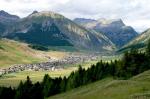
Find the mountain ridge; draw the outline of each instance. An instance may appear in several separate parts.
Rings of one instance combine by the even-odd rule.
[[[3,19],[7,18],[6,19],[16,20],[20,19],[20,17],[16,15],[13,15],[8,13],[3,10],[1,10],[0,13],[0,18],[5,18]]]
[[[49,37],[54,39],[58,38],[58,42],[62,41],[60,40],[66,40],[64,41],[70,42],[70,44],[77,48],[85,49],[90,50],[101,51],[108,50],[112,50],[116,47],[114,45],[107,37],[100,33],[98,33],[95,31],[91,31],[90,29],[86,29],[83,27],[79,25],[78,25],[69,19],[57,13],[49,11],[41,11],[43,12],[39,12],[33,13],[26,17],[21,19],[18,20],[20,21],[15,22],[13,26],[9,28],[8,29],[4,34],[6,36],[3,36],[11,39],[22,40],[28,43],[30,43],[32,42],[28,42],[29,39],[33,41],[32,43],[36,43],[41,41],[42,42],[45,40],[47,40],[46,42],[48,42],[48,38]],[[53,35],[50,35],[55,32],[53,30],[51,33],[49,29],[45,30],[47,31],[42,31],[46,28],[50,28],[52,24],[56,24],[55,25],[58,29],[60,34],[64,34],[62,35],[66,37],[64,38],[59,38],[59,35],[57,35],[57,37]],[[33,28],[37,28],[35,30],[37,29],[36,33],[34,33],[35,34],[34,37],[32,36],[33,32],[29,31]],[[44,36],[42,34],[43,32],[46,38],[47,37],[46,39],[40,37]],[[25,38],[20,38],[20,36],[21,35]],[[40,33],[41,35],[39,37],[35,35],[39,35]],[[28,33],[28,36],[23,36],[23,35],[27,35]],[[49,41],[51,41],[50,38]],[[38,39],[40,38],[41,40]],[[61,46],[63,46],[62,44]],[[53,40],[52,41],[53,43]],[[51,44],[50,45],[51,47]]]
[[[102,32],[105,35],[115,44],[116,44],[116,46],[120,47],[124,45],[138,35],[138,33],[130,26],[126,26],[121,19],[107,19],[103,18],[96,20],[95,20],[91,22],[92,21],[88,21],[84,22],[83,24],[82,20],[84,20],[85,21],[86,19],[78,18],[78,20],[81,19],[79,20],[81,21],[77,21],[77,23],[75,18],[74,21],[75,22],[78,24],[84,27],[89,29],[93,29],[98,32]],[[92,20],[91,18],[90,20]]]

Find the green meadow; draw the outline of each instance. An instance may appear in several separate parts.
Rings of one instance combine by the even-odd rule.
[[[146,71],[146,72],[140,74],[128,80],[118,80],[111,78],[106,78],[104,79],[91,84],[86,85],[70,91],[54,96],[47,98],[50,99],[150,99],[150,71]]]

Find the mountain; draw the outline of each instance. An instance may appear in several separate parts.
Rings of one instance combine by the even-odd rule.
[[[12,26],[14,22],[18,21],[20,18],[18,16],[14,15],[12,15],[2,10],[0,12],[0,36],[3,35],[3,32],[8,30],[7,29],[7,28]]]
[[[142,33],[134,39],[121,48],[119,51],[123,51],[133,48],[144,48],[148,42],[148,41],[150,38],[150,29],[148,29]]]
[[[39,12],[35,10],[36,11],[34,11],[28,16],[35,14]]]
[[[12,15],[2,10],[0,12],[0,22],[2,22],[2,23],[15,21],[21,18],[17,17],[19,16],[13,15]]]
[[[9,25],[19,20],[20,18],[18,16],[10,14],[2,10],[0,12],[0,23],[5,25]]]
[[[83,27],[78,25],[72,21],[59,14],[52,12],[48,11],[36,12],[38,11],[34,12],[28,16],[24,18],[20,19],[14,23],[12,27],[7,28],[7,31],[4,32],[4,37],[6,37],[10,39],[13,39],[21,41],[28,43],[41,45],[48,46],[72,46],[76,48],[82,49],[99,51],[112,50],[115,48],[114,44],[104,35],[93,30],[87,29],[86,29]]]
[[[0,37],[1,35],[4,31],[5,31],[6,27],[4,24],[0,23]]]
[[[126,26],[121,19],[114,19],[108,20],[103,18],[101,19],[95,20],[89,19],[78,18],[74,19],[74,23],[75,22],[78,24],[82,25],[82,26],[87,28],[90,29],[94,29],[95,31],[104,33],[104,35],[105,35],[118,47],[120,47],[124,45],[137,36],[139,34],[130,26]]]

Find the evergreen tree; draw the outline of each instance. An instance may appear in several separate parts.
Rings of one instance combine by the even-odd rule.
[[[22,95],[24,91],[24,86],[22,81],[20,81],[20,83],[16,91],[15,98],[16,99],[22,99],[20,98],[24,95]]]
[[[42,91],[42,87],[40,83],[38,82],[34,84],[30,89],[30,99],[44,99],[44,95]]]
[[[76,73],[72,72],[71,73],[68,78],[67,83],[66,89],[69,90],[73,89],[74,88],[75,88],[74,75]]]
[[[61,89],[60,87],[60,92],[65,92],[66,90],[67,83],[67,79],[65,75],[60,84]]]
[[[0,99],[14,99],[15,94],[15,90],[14,90],[10,87],[8,88],[4,87],[0,87]]]
[[[52,78],[48,76],[50,75],[46,74],[44,77],[43,82],[42,80],[43,92],[44,96],[48,97],[48,96],[52,95],[51,89],[52,91],[53,82]]]

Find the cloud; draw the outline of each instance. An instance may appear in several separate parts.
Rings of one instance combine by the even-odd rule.
[[[123,19],[124,22],[128,25],[129,25],[133,26],[136,30],[140,32],[146,30],[144,29],[150,28],[150,16],[149,11],[150,13],[150,8],[149,3],[150,5],[150,0],[70,0],[70,1],[58,7],[59,9],[59,7],[64,8],[57,11],[64,14],[65,15],[66,15],[70,18],[80,17],[93,18],[97,19],[102,18],[114,19],[119,18]]]
[[[59,4],[63,4],[69,0],[59,0],[61,1],[55,0],[0,0],[0,9],[3,10],[10,12],[8,13],[16,14],[22,17],[26,16],[32,12],[32,11],[36,10],[40,11],[45,10],[51,10],[53,11],[57,5],[58,6]]]
[[[0,0],[0,9],[3,10],[10,12],[10,13],[19,15],[23,17],[28,15],[29,14],[33,11],[36,10],[40,11],[45,10],[49,10],[60,13],[67,17],[72,19],[77,17],[90,18],[96,19],[103,18],[107,18],[112,19],[121,18],[127,25],[131,25],[132,26],[138,31],[143,31],[148,28],[150,28],[150,19],[149,21],[150,16],[149,11],[150,13],[150,8],[149,3],[150,5],[150,0]]]

